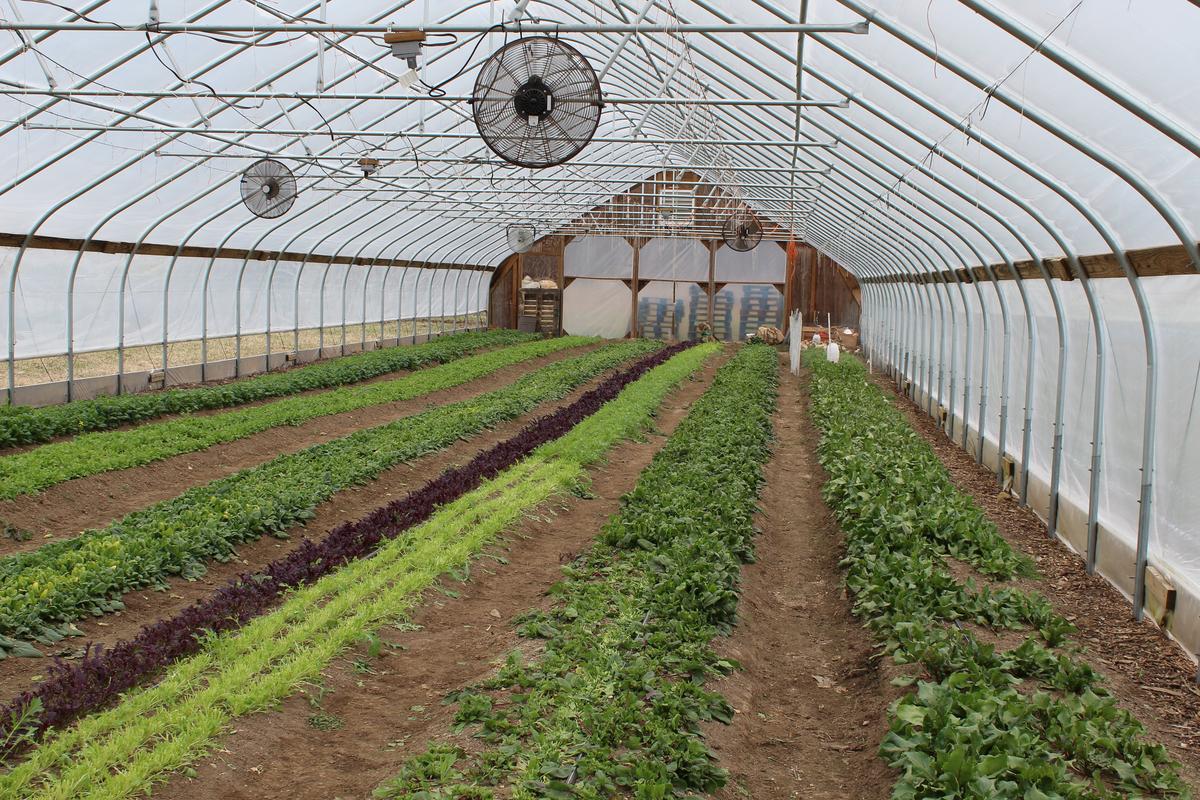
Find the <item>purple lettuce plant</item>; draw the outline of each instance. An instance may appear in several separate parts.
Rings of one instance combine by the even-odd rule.
[[[235,630],[273,607],[285,590],[314,582],[349,562],[373,554],[379,544],[428,519],[437,508],[464,495],[550,441],[560,437],[618,395],[627,385],[696,342],[685,341],[659,350],[610,377],[572,403],[531,422],[512,437],[481,452],[463,466],[449,468],[417,490],[379,508],[359,520],[340,525],[318,541],[305,538],[289,554],[266,565],[261,571],[241,574],[214,591],[210,596],[184,608],[174,615],[143,627],[137,635],[105,649],[101,644],[88,643],[81,658],[71,661],[56,659],[43,682],[13,699],[0,710],[0,742],[6,742],[9,750],[0,756],[5,759],[52,728],[59,728],[107,704],[176,661],[200,650],[206,634]]]

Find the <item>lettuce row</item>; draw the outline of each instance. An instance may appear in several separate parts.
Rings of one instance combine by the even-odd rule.
[[[393,379],[360,386],[349,386],[318,393],[281,399],[260,405],[201,416],[190,415],[128,429],[88,433],[66,441],[50,443],[27,452],[0,457],[0,500],[33,493],[72,479],[138,466],[244,438],[279,426],[298,425],[312,419],[415,398],[463,384],[521,362],[598,341],[587,337],[565,337],[534,341],[492,350]]]
[[[105,397],[46,407],[0,406],[0,447],[46,442],[55,437],[107,429],[164,415],[230,407],[265,399],[358,382],[383,374],[451,361],[482,348],[506,345],[529,340],[531,335],[508,330],[452,334],[417,345],[395,347],[355,354],[303,367],[251,377],[225,384]]]
[[[565,578],[551,590],[556,602],[549,612],[529,612],[519,622],[522,635],[544,639],[544,653],[530,662],[513,652],[494,679],[456,694],[456,726],[474,729],[484,748],[470,754],[454,745],[438,744],[408,761],[399,774],[376,789],[379,798],[608,798],[614,796],[666,798],[716,790],[727,780],[702,741],[698,728],[704,720],[728,721],[733,711],[722,697],[703,686],[705,680],[735,667],[714,654],[710,640],[736,623],[740,567],[751,557],[757,497],[772,435],[771,417],[776,401],[778,357],[774,349],[751,344],[725,366],[623,500],[621,512],[607,524],[593,549],[565,569]]]
[[[889,727],[879,753],[901,773],[892,793],[897,800],[931,797],[1102,800],[1130,797],[1190,797],[1165,748],[1146,740],[1146,730],[1107,693],[1095,671],[1069,652],[1059,651],[1074,628],[1041,595],[1006,586],[978,588],[973,580],[958,583],[944,564],[947,556],[964,561],[995,581],[1034,574],[1028,559],[1013,550],[969,497],[957,489],[935,454],[879,389],[868,381],[862,364],[851,357],[833,365],[813,350],[805,358],[812,372],[811,411],[822,436],[818,451],[829,478],[823,490],[847,537],[847,584],[855,599],[854,608],[897,663],[918,666],[923,673],[914,690],[891,705]],[[1005,651],[983,640],[971,628],[1033,630],[1020,646]]]
[[[547,365],[504,388],[322,443],[217,480],[131,514],[106,527],[0,559],[0,635],[51,642],[77,632],[70,623],[89,614],[98,615],[119,608],[121,594],[143,586],[162,587],[169,576],[197,577],[203,573],[209,560],[227,561],[237,545],[267,535],[285,537],[288,528],[312,516],[316,506],[342,489],[368,482],[390,467],[440,449],[488,427],[519,416],[543,402],[558,399],[592,377],[659,346],[642,340],[610,344],[585,355]]]

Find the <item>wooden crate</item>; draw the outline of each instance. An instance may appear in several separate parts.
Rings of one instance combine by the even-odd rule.
[[[533,320],[532,330],[550,335],[559,335],[561,331],[562,307],[562,291],[558,289],[522,289],[519,328],[524,331],[529,324],[526,320]]]

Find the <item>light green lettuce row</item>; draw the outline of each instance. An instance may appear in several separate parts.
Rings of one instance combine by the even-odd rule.
[[[293,525],[312,516],[314,507],[344,488],[366,483],[394,465],[440,449],[502,421],[512,419],[545,402],[559,398],[591,378],[659,345],[636,339],[607,345],[579,357],[549,364],[502,389],[434,409],[299,451],[223,478],[131,514],[105,528],[0,559],[0,635],[52,642],[73,631],[63,624],[119,608],[119,596],[137,587],[161,584],[170,575],[196,576],[204,572],[208,560],[228,560],[237,544],[267,535],[283,535]]]
[[[526,341],[533,335],[506,330],[453,333],[424,343],[374,350],[329,360],[216,385],[102,397],[32,409],[27,405],[1,405],[0,410],[0,447],[34,444],[59,437],[92,431],[100,431],[169,414],[185,414],[205,409],[224,408],[300,392],[351,384],[391,372],[459,359],[475,350]]]
[[[496,330],[446,335],[418,345],[392,347],[350,355],[301,367],[259,375],[223,384],[103,397],[38,408],[23,406],[0,406],[0,447],[44,442],[56,437],[107,429],[165,415],[236,406],[255,401],[358,382],[383,374],[447,362],[483,348],[507,345],[531,339],[535,335],[509,330]]]
[[[310,586],[295,591],[279,609],[236,632],[213,637],[201,653],[172,667],[156,686],[128,693],[116,707],[89,717],[41,744],[28,758],[0,778],[0,798],[117,800],[149,792],[154,783],[197,760],[236,717],[273,707],[304,683],[314,681],[338,653],[388,622],[402,619],[441,574],[460,566],[551,495],[577,488],[588,467],[620,441],[642,431],[669,391],[717,351],[718,345],[705,345],[684,351],[630,385],[614,400],[559,439],[543,446],[522,462],[435,513],[427,522],[384,544],[375,556],[352,563]]]
[[[567,337],[520,344],[456,360],[393,380],[283,399],[262,405],[205,416],[188,416],[129,429],[86,434],[64,442],[48,444],[33,450],[0,458],[0,500],[37,492],[68,480],[141,465],[240,439],[275,427],[298,424],[312,419],[414,398],[457,386],[517,363],[597,341],[586,337]]]

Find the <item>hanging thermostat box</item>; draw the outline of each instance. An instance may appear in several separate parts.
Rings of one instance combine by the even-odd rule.
[[[422,46],[426,39],[426,34],[420,30],[405,30],[403,31],[388,31],[384,33],[384,42],[390,46],[393,56],[406,61],[409,68],[416,69]]]

